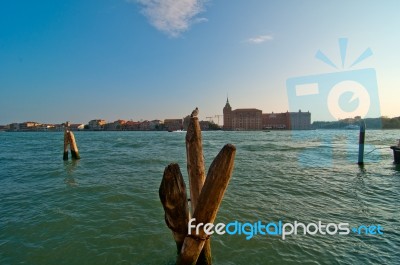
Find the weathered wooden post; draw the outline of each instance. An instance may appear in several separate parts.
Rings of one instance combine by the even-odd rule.
[[[364,149],[365,137],[365,133],[366,127],[365,122],[366,121],[362,120],[360,126],[359,143],[358,163],[358,165],[363,165],[364,163],[363,158],[364,160]]]
[[[205,171],[204,158],[202,144],[202,138],[200,124],[198,118],[191,116],[187,130],[186,139],[187,168],[189,178],[190,194],[191,209],[193,214],[196,209],[199,197],[204,184],[205,178]],[[211,258],[211,245],[210,240],[207,240],[204,245],[204,246],[197,263],[199,265],[208,265],[212,263]]]
[[[186,136],[186,142],[187,164],[187,168],[189,179],[190,190],[190,194],[192,210],[194,212],[197,204],[198,198],[200,194],[204,184],[205,178],[205,171],[203,151],[202,144],[202,139],[200,125],[197,117],[191,117]]]
[[[227,144],[222,149],[212,163],[210,167],[202,190],[197,203],[197,206],[194,212],[193,218],[195,218],[197,223],[213,223],[233,171],[234,160],[236,149],[233,145]],[[179,265],[194,264],[197,260],[207,239],[207,237],[203,229],[200,229],[197,236],[193,230],[191,234],[185,238],[177,263]]]
[[[70,127],[70,123],[68,121],[65,123],[64,134],[64,147],[63,160],[68,160],[68,145],[70,145],[70,147],[71,155],[72,159],[80,159],[80,157],[78,149],[73,132],[71,131],[70,130],[69,125]]]
[[[63,160],[68,160],[68,151],[69,139],[67,129],[65,129],[64,132],[64,147]]]
[[[71,131],[69,131],[69,138],[71,154],[72,159],[80,159],[80,157],[78,149],[73,132]]]
[[[205,170],[200,125],[197,117],[198,113],[198,107],[192,113],[186,137],[187,167],[190,182],[191,206],[192,211],[197,223],[213,223],[217,213],[224,194],[232,174],[236,149],[233,145],[227,144],[223,148],[213,161],[205,179]],[[209,237],[205,236],[205,232],[201,229],[198,234],[192,233],[188,233],[189,213],[186,190],[185,184],[178,165],[176,164],[169,164],[165,169],[159,192],[160,197],[165,213],[165,221],[167,225],[172,231],[177,247],[179,254],[177,264],[182,265],[190,264],[205,265],[211,265],[211,250]]]
[[[400,140],[399,138],[397,146],[393,146],[389,147],[393,150],[394,162],[396,164],[400,164]]]
[[[163,206],[165,213],[165,221],[167,225],[172,231],[177,247],[177,252],[179,253],[183,244],[185,238],[187,234],[187,229],[189,218],[189,212],[187,200],[186,187],[178,164],[172,164],[169,165],[165,168],[163,178],[159,190],[159,196]]]

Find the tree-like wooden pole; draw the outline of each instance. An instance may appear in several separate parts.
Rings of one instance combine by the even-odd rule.
[[[187,234],[187,229],[189,218],[189,211],[188,207],[187,198],[186,187],[178,164],[173,163],[169,165],[165,168],[163,178],[159,190],[159,196],[165,212],[165,221],[168,227],[172,230],[173,236],[177,246],[177,250],[179,254],[185,238]]]
[[[186,136],[187,169],[189,178],[190,192],[190,198],[192,214],[195,211],[201,191],[203,187],[205,179],[205,170],[203,150],[202,143],[202,138],[200,125],[198,117],[191,117],[189,123]],[[211,256],[211,247],[210,240],[207,240],[204,245],[203,249],[199,257],[197,264],[200,265],[209,265],[212,263]]]
[[[222,149],[212,163],[210,167],[195,210],[193,216],[196,220],[196,223],[213,223],[230,179],[233,171],[235,152],[236,154],[236,149],[232,144],[227,144]],[[201,228],[197,236],[193,230],[190,236],[186,237],[179,256],[178,259],[177,264],[181,265],[194,264],[198,259],[206,240],[207,236]]]

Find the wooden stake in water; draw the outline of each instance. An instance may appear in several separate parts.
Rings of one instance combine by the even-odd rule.
[[[205,171],[204,158],[202,144],[202,138],[200,125],[198,117],[191,117],[188,127],[186,137],[187,168],[189,178],[190,192],[191,205],[192,213],[195,211],[198,201],[201,192],[205,181]],[[212,264],[211,251],[211,240],[207,240],[204,245],[197,262],[197,264],[206,265]]]
[[[67,121],[64,125],[64,147],[63,160],[68,160],[68,147],[70,142],[69,135],[69,129],[70,123]]]
[[[186,137],[187,167],[189,177],[192,211],[196,224],[214,223],[218,210],[232,174],[236,149],[233,145],[228,144],[224,146],[212,163],[205,178],[205,172],[204,159],[202,145],[201,128],[197,117],[198,109],[196,108],[191,117]],[[212,261],[211,256],[211,247],[209,237],[203,227],[198,229],[191,228],[189,233],[188,220],[190,215],[188,207],[186,189],[184,181],[178,165],[176,164],[170,164],[165,170],[159,192],[160,197],[165,213],[165,221],[168,227],[172,230],[179,254],[177,261],[178,265],[196,264],[197,265],[211,265]]]
[[[68,144],[70,147],[71,155],[72,159],[80,159],[80,157],[78,149],[73,132],[69,129],[70,123],[68,122],[65,123],[64,136],[64,147],[63,160],[68,160]]]
[[[202,138],[201,133],[200,124],[197,117],[191,117],[188,127],[186,137],[187,164],[188,177],[189,175],[190,194],[192,209],[193,213],[195,210],[197,205],[198,197],[199,197],[204,184],[205,178],[205,172],[204,159],[202,145]]]
[[[69,131],[69,137],[70,145],[71,155],[72,159],[80,159],[80,157],[77,145],[75,139],[75,137],[72,131]]]
[[[165,169],[161,184],[159,190],[159,196],[165,212],[165,221],[167,225],[171,230],[177,246],[177,252],[180,253],[184,241],[187,234],[187,229],[189,218],[189,210],[187,200],[186,186],[178,164],[173,163],[167,166]]]
[[[205,182],[198,200],[196,208],[193,215],[197,224],[213,223],[216,217],[220,205],[226,189],[233,172],[234,160],[236,149],[233,145],[227,144],[222,149],[212,163],[209,169]],[[196,234],[195,230],[192,230],[191,235],[186,236],[177,263],[179,265],[195,264],[199,257],[204,245],[208,238],[204,231],[204,227],[199,228],[199,234]]]
[[[68,151],[69,139],[67,130],[65,130],[64,133],[64,147],[63,160],[68,160]]]
[[[358,165],[363,165],[364,163],[363,158],[364,160],[364,149],[365,137],[365,133],[366,127],[365,122],[366,121],[362,120],[360,125],[359,142],[359,146],[358,161]]]

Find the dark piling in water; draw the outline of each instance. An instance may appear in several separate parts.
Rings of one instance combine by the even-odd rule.
[[[366,121],[362,120],[360,125],[359,142],[358,162],[358,165],[363,165],[364,163],[364,151],[365,135],[366,127],[365,122]]]
[[[394,162],[394,163],[400,165],[400,141],[399,139],[399,143],[397,146],[393,146],[389,147],[393,150]]]
[[[66,129],[64,132],[64,147],[63,160],[68,160],[68,151],[69,139],[68,134]]]

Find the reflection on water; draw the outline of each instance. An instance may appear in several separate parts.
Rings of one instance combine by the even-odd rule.
[[[64,180],[65,183],[71,187],[78,186],[78,184],[76,180],[75,179],[75,175],[74,173],[76,169],[79,164],[80,160],[77,160],[73,159],[71,160],[63,161],[64,163],[64,168],[67,176]]]

